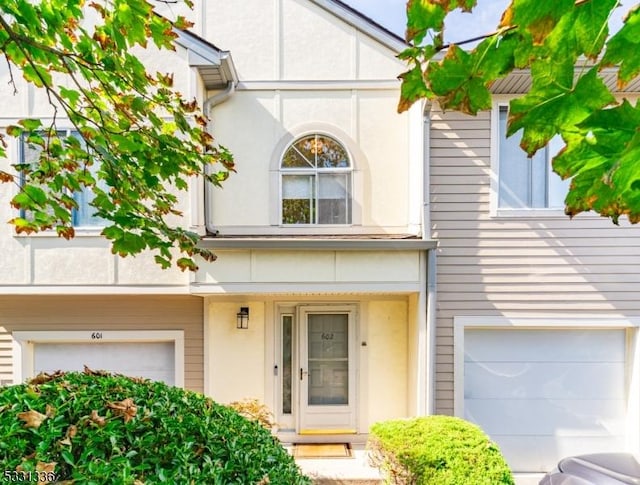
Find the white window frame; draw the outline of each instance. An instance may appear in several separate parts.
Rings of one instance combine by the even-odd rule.
[[[26,379],[34,377],[34,370],[35,344],[42,343],[94,343],[98,345],[102,343],[135,343],[174,342],[174,386],[179,387],[184,387],[184,331],[178,330],[150,331],[113,331],[96,328],[79,331],[16,331],[11,334],[14,340],[13,351],[13,358],[14,368],[13,379],[14,383],[21,383]]]
[[[297,136],[287,145],[280,155],[279,176],[279,181],[278,218],[280,226],[284,227],[323,228],[331,227],[342,228],[353,226],[353,205],[354,167],[353,156],[346,143],[342,141],[339,137],[327,132],[316,130]],[[317,222],[313,222],[306,224],[291,224],[283,222],[283,180],[284,176],[305,176],[314,175],[314,181],[315,214],[317,219],[318,215],[319,187],[319,174],[348,174],[349,178],[347,190],[348,194],[346,212],[346,217],[350,222],[335,224],[325,224]],[[318,167],[308,168],[282,168],[282,161],[284,156],[289,149],[300,140],[310,136],[320,136],[329,138],[340,145],[347,155],[349,163],[349,167],[341,167],[326,169],[319,169]]]
[[[640,453],[640,317],[622,317],[595,315],[594,316],[564,317],[543,316],[537,317],[470,316],[453,316],[454,388],[454,415],[458,417],[464,417],[464,374],[465,330],[470,329],[504,329],[508,328],[542,330],[546,329],[553,330],[567,329],[571,330],[592,329],[626,330],[627,366],[628,379],[627,386],[627,429],[631,431],[627,435],[627,447],[629,451]]]
[[[490,148],[491,172],[490,213],[491,217],[505,218],[538,218],[542,217],[561,218],[567,218],[563,207],[537,208],[520,208],[516,209],[504,208],[499,208],[499,203],[500,177],[499,173],[500,161],[500,145],[501,141],[500,132],[500,109],[509,106],[509,102],[512,96],[495,96],[491,112],[491,137]],[[549,186],[548,177],[546,183],[547,189]]]

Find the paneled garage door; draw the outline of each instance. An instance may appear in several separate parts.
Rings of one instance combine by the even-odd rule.
[[[464,332],[464,417],[480,425],[501,448],[513,471],[532,472],[547,471],[553,468],[559,458],[572,454],[623,450],[625,443],[626,396],[625,363],[625,331],[620,329],[476,329],[467,328]]]
[[[52,372],[56,370],[73,371],[82,371],[85,365],[94,370],[104,370],[131,376],[163,381],[170,385],[175,385],[175,351],[173,342],[107,342],[103,343],[35,343],[34,348],[34,374],[41,372]]]

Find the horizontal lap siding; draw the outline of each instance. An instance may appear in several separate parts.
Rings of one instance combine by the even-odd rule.
[[[12,383],[12,362],[11,364],[12,356],[12,340],[10,335],[4,328],[0,326],[0,386],[7,385]]]
[[[622,222],[618,228],[607,219],[582,215],[573,220],[563,217],[495,218],[490,215],[491,172],[490,149],[490,114],[485,112],[473,117],[452,113],[433,112],[430,134],[431,144],[430,159],[431,237],[438,240],[436,406],[437,413],[453,414],[453,317],[457,315],[515,316],[620,314],[640,316],[640,229]]]
[[[185,388],[203,392],[203,302],[201,298],[188,296],[141,296],[22,296],[0,297],[0,331],[3,326],[8,331],[30,331],[57,330],[63,331],[82,330],[184,330],[185,343]],[[2,332],[0,332],[0,380],[4,369],[3,364],[10,363],[10,347],[8,358],[4,350],[5,346]]]

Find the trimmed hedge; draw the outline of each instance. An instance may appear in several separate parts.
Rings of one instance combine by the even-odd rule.
[[[513,477],[499,449],[483,432],[479,427],[461,419],[448,416],[428,416],[411,419],[386,421],[374,424],[370,431],[368,446],[372,463],[380,468],[387,478],[386,483],[408,485],[514,485]]]
[[[293,459],[271,434],[258,423],[245,419],[232,409],[218,404],[200,394],[154,382],[88,371],[84,373],[57,373],[52,376],[37,376],[31,383],[0,388],[0,468],[9,472],[8,480],[16,482],[25,477],[35,481],[47,472],[49,478],[83,484],[152,484],[159,483],[182,484],[275,484],[308,485],[311,481],[301,474]]]

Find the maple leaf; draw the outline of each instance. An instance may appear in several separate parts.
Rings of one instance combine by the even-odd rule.
[[[89,420],[101,427],[103,427],[106,423],[106,421],[104,417],[99,416],[98,412],[96,410],[92,410]]]
[[[40,385],[62,376],[64,373],[60,369],[50,374],[42,372],[37,375],[29,381],[29,384],[36,385]]]
[[[31,410],[26,412],[18,413],[17,417],[25,422],[25,427],[30,428],[38,428],[47,417],[47,416],[38,412],[39,411]]]
[[[38,484],[43,483],[50,483],[55,481],[55,469],[58,462],[51,462],[47,463],[41,462],[36,463],[36,470],[38,478]],[[50,476],[51,480],[48,480]]]
[[[137,408],[132,399],[131,398],[127,398],[123,400],[118,402],[108,403],[106,406],[113,410],[115,414],[119,416],[123,416],[125,424],[136,416],[137,412]]]
[[[59,441],[59,444],[69,446],[71,446],[71,439],[76,436],[77,432],[77,427],[74,425],[70,425],[68,429],[67,430],[65,438]]]

